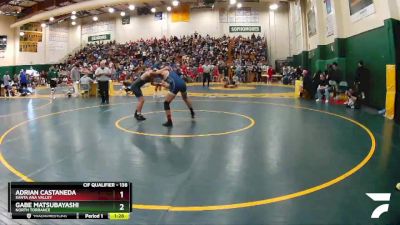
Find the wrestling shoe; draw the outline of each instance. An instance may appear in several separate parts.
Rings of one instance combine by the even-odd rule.
[[[166,127],[172,127],[173,125],[172,121],[168,121],[162,124],[162,125]]]
[[[146,119],[143,115],[139,114],[137,114],[134,116],[136,120],[141,121],[147,120]]]

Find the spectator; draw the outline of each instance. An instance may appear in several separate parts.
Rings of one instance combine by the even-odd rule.
[[[256,82],[262,82],[262,64],[260,63],[258,63],[256,67]]]
[[[106,59],[110,62],[114,63],[117,76],[126,69],[128,77],[132,74],[136,75],[145,69],[161,62],[168,62],[185,64],[189,68],[195,68],[207,61],[212,65],[219,65],[223,62],[228,61],[228,47],[229,43],[233,43],[231,57],[239,65],[243,68],[253,67],[259,62],[264,66],[266,62],[266,44],[265,39],[258,36],[252,39],[242,37],[232,38],[225,36],[215,38],[208,35],[204,36],[196,33],[192,35],[186,35],[179,38],[174,36],[168,38],[164,37],[159,39],[155,38],[144,40],[133,41],[122,44],[116,44],[115,42],[103,43],[89,44],[74,55],[70,55],[66,61],[67,67],[76,63],[83,65],[87,65],[92,74],[101,60]],[[202,72],[202,67],[198,72],[197,77],[201,78]],[[182,71],[183,75],[187,75],[188,72]],[[220,68],[226,68],[226,64]],[[225,70],[225,76],[229,70]],[[243,80],[247,80],[246,76]]]
[[[317,97],[316,102],[320,102],[322,100],[323,94],[325,97],[325,103],[329,103],[329,95],[330,97],[329,90],[328,81],[325,76],[325,74],[321,74],[320,77],[319,83],[317,89]]]
[[[50,98],[53,99],[55,99],[56,88],[58,84],[59,80],[59,76],[58,72],[55,68],[51,67],[49,72],[48,75],[49,82],[51,90],[50,94]]]
[[[80,76],[80,72],[81,74],[80,70],[79,65],[77,62],[76,64],[74,64],[71,70],[71,78],[73,82],[74,94],[75,98],[76,97],[79,95],[78,90],[78,85],[81,77]]]
[[[88,92],[90,92],[90,84],[94,82],[87,74],[84,74],[80,79],[80,87],[81,91]]]
[[[24,69],[21,69],[20,75],[19,78],[20,86],[21,90],[23,89],[27,89],[28,79],[28,78]]]
[[[360,97],[359,99],[360,94],[358,90],[357,91],[357,87],[352,87],[354,88],[351,88],[345,93],[347,98],[347,101],[345,103],[346,107],[353,109],[355,108],[358,109],[360,108]]]
[[[11,80],[8,70],[3,77],[4,90],[6,98],[7,97],[11,97],[11,92],[10,94],[11,86]]]
[[[274,68],[273,70],[272,66],[269,66],[267,73],[268,75],[268,81],[271,85],[272,84],[272,80],[273,76],[275,73]]]
[[[369,85],[370,73],[368,69],[364,67],[364,63],[363,61],[359,61],[358,63],[358,67],[356,71],[355,81],[354,83],[357,88],[360,92],[362,100],[363,99],[365,99],[368,95],[369,89]]]
[[[336,86],[337,85],[341,82],[343,77],[342,78],[342,73],[340,69],[339,68],[338,64],[335,61],[332,65],[330,73],[327,75],[329,76],[328,80],[331,80],[336,82]]]
[[[311,96],[315,96],[316,92],[317,89],[319,84],[320,78],[320,76],[322,73],[319,69],[314,75],[312,79],[313,85],[313,95]]]
[[[313,97],[311,96],[315,96],[313,88],[313,83],[312,79],[307,70],[303,70],[303,89],[301,93],[301,97],[302,97],[309,99]]]

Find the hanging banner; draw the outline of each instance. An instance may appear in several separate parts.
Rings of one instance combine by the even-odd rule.
[[[173,9],[171,18],[172,22],[189,22],[190,20],[190,5],[186,4],[183,4]]]
[[[7,46],[7,36],[5,35],[0,35],[0,51],[2,50],[6,50]]]
[[[20,52],[37,52],[38,44],[40,41],[41,43],[43,38],[42,35],[42,28],[40,23],[31,23],[25,24],[20,27],[20,31],[24,33],[24,35],[20,36],[19,39],[19,48]]]
[[[315,2],[313,1],[311,1],[309,7],[309,9],[307,13],[307,19],[308,31],[309,37],[315,36],[317,32],[316,23],[316,19],[315,6]]]
[[[332,13],[332,5],[331,0],[326,0],[324,1],[326,6],[326,11],[328,15]]]
[[[5,53],[7,46],[7,36],[5,35],[0,35],[0,58],[5,58]]]
[[[327,14],[326,21],[326,36],[329,37],[335,35],[336,23],[335,18],[335,14],[332,5],[332,0],[325,0],[325,5]]]
[[[163,13],[161,12],[156,12],[154,15],[154,17],[155,21],[159,21],[162,20],[163,16]]]
[[[375,13],[375,9],[374,5],[373,0],[348,0],[350,9],[351,21],[354,22],[358,21],[366,17]]]
[[[331,15],[327,15],[326,22],[327,20],[326,27],[326,36],[328,37],[334,35],[335,35],[335,25],[336,23],[334,14],[329,14]]]
[[[98,41],[111,40],[111,35],[109,34],[105,34],[103,35],[98,35],[92,36],[88,36],[88,42]]]
[[[130,24],[130,16],[124,16],[126,17],[122,17],[122,25],[125,25]]]
[[[38,42],[30,41],[20,41],[19,46],[20,46],[19,51],[22,52],[30,52],[34,53],[38,52]]]
[[[240,32],[261,32],[261,26],[229,26],[229,32],[233,33]]]

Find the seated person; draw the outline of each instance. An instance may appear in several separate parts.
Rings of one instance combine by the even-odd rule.
[[[318,84],[317,91],[317,97],[316,102],[320,102],[322,100],[323,94],[325,97],[325,103],[329,103],[329,96],[330,98],[328,82],[324,74],[321,74],[320,77]]]
[[[90,90],[90,83],[93,83],[93,80],[86,74],[85,74],[81,77],[80,82],[81,90],[85,92],[89,92]]]
[[[360,101],[361,97],[359,91],[358,92],[357,88],[353,87],[354,88],[351,88],[345,93],[347,97],[347,101],[343,104],[347,105],[345,106],[352,109],[356,108],[357,109],[361,108],[360,107]]]
[[[239,82],[240,78],[236,75],[235,74],[232,78],[232,81],[231,81],[233,85],[237,85]]]
[[[236,79],[230,79],[230,77],[224,77],[224,88],[236,88],[237,86],[237,78],[238,80],[237,76]]]
[[[307,99],[311,99],[315,94],[314,93],[313,87],[313,83],[312,79],[307,70],[304,70],[303,73],[303,82],[302,91],[301,89],[300,97],[303,97]]]

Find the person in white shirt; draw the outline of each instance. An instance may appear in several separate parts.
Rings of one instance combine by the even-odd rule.
[[[79,66],[79,64],[77,63],[75,64],[74,64],[72,69],[71,70],[71,79],[73,80],[74,96],[75,97],[77,97],[79,94],[78,90],[78,86],[80,78],[81,72]]]
[[[111,72],[109,68],[107,67],[106,66],[106,60],[104,60],[100,62],[100,67],[97,68],[95,72],[95,76],[96,76],[98,82],[99,90],[101,96],[102,102],[100,103],[105,104],[109,104],[109,81],[111,78]]]
[[[206,81],[207,83],[208,88],[210,83],[211,77],[211,72],[213,68],[213,66],[208,62],[207,61],[205,65],[203,65],[204,74],[203,72],[203,86],[204,88]]]
[[[5,94],[6,97],[11,97],[10,88],[11,90],[11,79],[9,73],[8,75],[8,70],[5,75],[3,77],[4,86]]]

